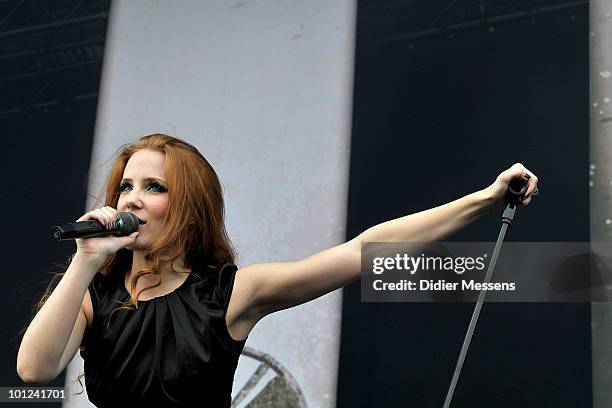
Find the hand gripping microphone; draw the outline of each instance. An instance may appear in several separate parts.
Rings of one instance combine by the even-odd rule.
[[[138,230],[139,224],[144,224],[147,222],[140,219],[131,212],[118,212],[119,219],[111,223],[108,229],[97,220],[90,220],[74,222],[69,223],[52,227],[52,238],[58,241],[63,240],[108,236],[126,236]]]

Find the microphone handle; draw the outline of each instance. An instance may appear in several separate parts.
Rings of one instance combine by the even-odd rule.
[[[528,185],[528,181],[523,179],[518,179],[516,178],[511,180],[508,186],[508,189],[506,193],[506,197],[508,201],[514,204],[518,204],[520,202],[520,198],[524,195],[523,188]]]
[[[84,221],[74,222],[52,227],[52,238],[57,241],[67,240],[81,238],[87,238],[109,236],[113,235],[116,236],[126,236],[134,231],[126,232],[122,232],[120,227],[114,223],[110,226],[113,228],[107,229],[97,220],[89,220]]]
[[[93,220],[79,221],[52,227],[52,238],[57,241],[81,238],[86,238],[108,236],[126,236],[138,230],[140,224],[146,223],[146,221],[140,219],[134,214],[130,212],[118,212],[118,220],[111,223],[108,229],[101,223],[97,220]]]

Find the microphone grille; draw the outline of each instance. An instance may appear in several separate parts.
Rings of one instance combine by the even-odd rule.
[[[138,230],[139,222],[138,217],[134,214],[130,212],[118,212],[119,218],[119,229],[118,227],[120,233],[128,235]]]

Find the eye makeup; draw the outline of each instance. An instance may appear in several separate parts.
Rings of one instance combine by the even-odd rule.
[[[160,192],[167,192],[166,188],[160,184],[156,182],[152,182],[147,185],[147,187],[151,187],[155,189],[155,191]],[[131,186],[131,184],[127,182],[124,181],[120,183],[119,187],[119,191],[122,192],[124,191],[125,187],[130,186]]]

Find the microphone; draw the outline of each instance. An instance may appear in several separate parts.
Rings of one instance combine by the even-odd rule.
[[[525,193],[521,191],[528,185],[528,181],[523,179],[519,179],[515,178],[509,182],[508,189],[506,193],[506,197],[510,202],[514,204],[518,204],[522,195]]]
[[[108,236],[126,236],[138,230],[139,224],[144,224],[147,222],[140,219],[134,214],[130,212],[118,212],[119,220],[111,223],[107,230],[98,220],[90,220],[74,222],[69,223],[52,227],[52,238],[57,241],[81,238],[86,238]]]

